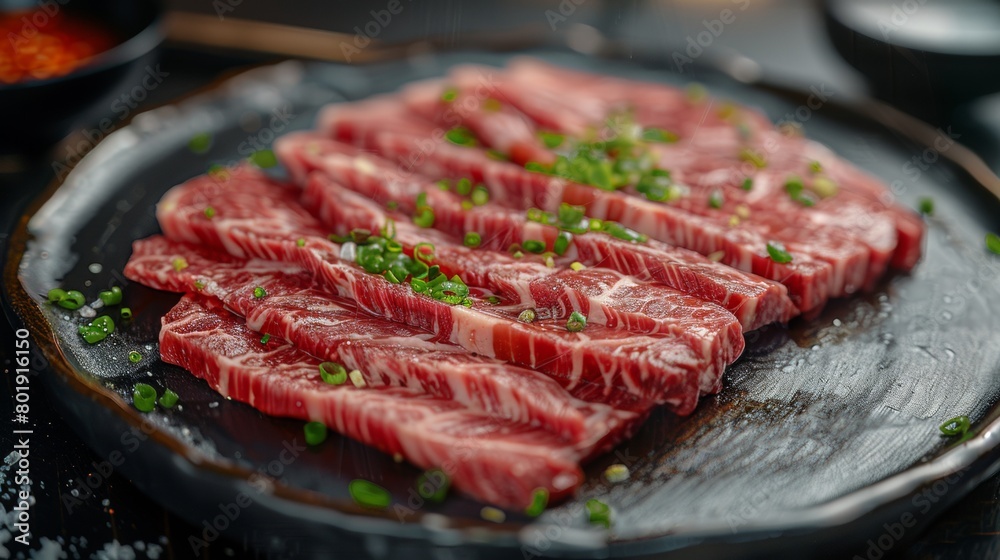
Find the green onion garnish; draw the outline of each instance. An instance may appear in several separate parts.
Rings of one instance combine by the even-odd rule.
[[[746,177],[743,182],[742,185],[742,189],[745,191],[751,191],[753,187],[753,179],[749,177]]]
[[[536,517],[543,513],[548,503],[549,497],[549,491],[545,488],[537,488],[532,495],[532,502],[525,510],[526,515],[532,517]]]
[[[137,363],[141,361],[143,357],[139,352],[135,351],[130,351],[128,357],[129,361],[133,363]]]
[[[172,264],[175,271],[178,272],[188,267],[188,264],[185,258],[181,257],[176,257],[178,258],[173,259]]]
[[[547,148],[552,149],[561,145],[565,140],[565,136],[561,134],[548,132],[539,132],[538,137]]]
[[[451,184],[449,180],[445,179],[444,179],[437,181],[437,185],[439,189],[443,191],[447,191],[451,188]]]
[[[818,161],[814,160],[809,162],[809,168],[812,173],[820,173],[823,169],[822,164]]]
[[[782,245],[777,243],[769,242],[766,247],[766,249],[772,261],[781,264],[790,263],[793,259],[792,255],[786,251]]]
[[[49,291],[47,295],[48,301],[50,303],[58,303],[66,297],[67,292],[58,288],[56,288]]]
[[[450,130],[445,134],[445,138],[451,143],[462,146],[473,146],[477,144],[475,137],[466,127],[457,127]]]
[[[943,435],[951,437],[954,436],[961,436],[966,434],[970,428],[971,425],[970,420],[967,416],[962,415],[950,419],[941,424],[939,428]]]
[[[134,388],[133,393],[133,403],[136,409],[142,412],[150,412],[155,408],[157,395],[156,390],[150,385],[143,383],[137,383]]]
[[[461,178],[456,182],[455,187],[458,194],[462,196],[466,196],[470,194],[472,190],[473,185],[470,179],[466,178]]]
[[[207,152],[211,145],[212,141],[212,136],[207,132],[204,132],[197,134],[190,139],[188,143],[188,148],[193,152],[201,154]]]
[[[327,426],[320,422],[307,422],[304,426],[304,434],[307,445],[312,446],[318,445],[327,439]]]
[[[422,206],[417,208],[417,212],[413,218],[413,222],[418,226],[424,228],[432,228],[435,222],[435,215],[433,209],[428,206]]]
[[[322,380],[326,383],[334,385],[341,385],[347,382],[348,373],[345,367],[340,364],[332,362],[324,362],[319,365],[319,370]]]
[[[99,299],[106,305],[116,305],[122,302],[122,292],[121,287],[115,286],[107,291],[103,291],[99,293]]]
[[[826,177],[821,176],[814,178],[812,186],[812,191],[814,192],[822,198],[828,198],[836,195],[839,189],[836,183],[832,180]]]
[[[722,208],[724,201],[724,197],[722,191],[717,189],[712,192],[708,200],[708,204],[711,208],[718,209]]]
[[[261,286],[256,286],[253,291],[253,297],[257,299],[261,299],[267,296],[266,290]]]
[[[441,100],[446,103],[451,103],[457,98],[458,92],[457,88],[449,87],[442,93]]]
[[[674,133],[665,130],[660,128],[645,128],[642,133],[642,139],[649,142],[664,143],[672,143],[678,141],[678,136]]]
[[[566,325],[567,330],[570,332],[580,332],[585,329],[587,322],[587,318],[581,313],[575,311],[571,313]]]
[[[518,316],[517,321],[524,323],[532,323],[536,318],[536,312],[532,309],[524,309]]]
[[[354,479],[349,484],[349,492],[352,498],[357,504],[365,507],[381,509],[388,508],[391,503],[391,494],[385,489],[371,482],[361,479]]]
[[[994,254],[1000,255],[1000,236],[994,233],[990,232],[986,234],[985,239],[986,246],[989,251]]]
[[[256,165],[261,168],[268,168],[275,167],[278,163],[277,159],[273,151],[269,149],[255,151],[251,154],[249,159]]]
[[[766,159],[759,153],[752,149],[747,148],[742,150],[739,155],[741,160],[748,162],[758,168],[764,168],[767,164]]]
[[[574,262],[570,264],[570,268],[575,271],[579,271],[584,269],[587,267],[581,263],[577,261],[574,261]]]
[[[803,181],[798,176],[792,175],[787,178],[784,186],[787,194],[794,200],[798,201],[800,198],[805,188]]]
[[[541,241],[537,240],[525,240],[522,244],[522,248],[526,251],[536,254],[540,254],[545,251],[545,243]]]
[[[564,255],[568,249],[570,244],[572,241],[572,235],[569,233],[564,231],[559,233],[553,245],[553,251],[559,256]]]
[[[611,511],[608,505],[596,499],[591,499],[586,502],[585,506],[588,511],[588,517],[590,524],[599,525],[609,529],[611,522]]]
[[[131,309],[127,307],[122,307],[120,310],[120,315],[121,319],[126,320],[131,320],[133,315]]]
[[[76,290],[70,290],[61,294],[60,299],[56,302],[59,306],[69,310],[74,310],[78,309],[84,305],[86,300],[82,293]]]
[[[425,499],[437,503],[442,502],[448,493],[451,483],[450,479],[445,472],[439,469],[432,469],[421,474],[417,481],[417,491],[420,496]]]
[[[933,215],[934,211],[934,200],[929,197],[924,197],[919,200],[919,210],[921,214],[926,215]]]
[[[171,408],[178,403],[179,397],[175,392],[168,388],[169,389],[165,389],[163,394],[158,400],[160,405],[165,408]]]
[[[300,238],[296,240],[296,243],[297,247],[304,247],[306,243],[305,239],[304,238]]]
[[[476,206],[480,206],[484,205],[489,202],[490,197],[489,192],[484,185],[477,185],[471,194],[471,199],[472,203]]]
[[[204,214],[207,219],[211,219],[216,215],[216,211],[213,207],[209,206],[204,209]]]
[[[264,334],[260,340],[261,345],[266,345],[269,341],[271,337],[270,334]]]
[[[467,232],[464,237],[463,243],[466,247],[475,248],[479,247],[481,245],[482,239],[480,234],[476,232]]]

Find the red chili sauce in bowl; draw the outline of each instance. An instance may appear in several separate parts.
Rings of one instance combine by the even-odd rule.
[[[112,33],[98,24],[60,11],[53,13],[41,9],[37,10],[0,13],[0,86],[35,80],[43,80],[66,75],[83,66],[96,55],[113,47],[117,43]]]

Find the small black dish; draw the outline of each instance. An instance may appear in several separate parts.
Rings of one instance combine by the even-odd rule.
[[[996,31],[1000,25],[1000,5],[991,0],[956,0],[944,3],[927,2],[923,0],[823,0],[826,25],[832,44],[843,58],[865,76],[874,96],[884,100],[910,114],[937,125],[946,124],[955,108],[974,99],[1000,91],[1000,35]]]
[[[113,94],[130,76],[140,75],[153,60],[154,50],[162,40],[162,6],[158,0],[52,0],[47,5],[50,10],[65,10],[67,15],[77,15],[102,24],[110,29],[117,42],[114,47],[98,54],[85,65],[66,75],[49,79],[28,81],[0,86],[0,111],[9,133],[0,136],[0,154],[32,154],[48,148],[67,134],[74,125],[96,117],[98,108],[102,114],[110,113]],[[0,0],[0,12],[37,8],[42,3]]]

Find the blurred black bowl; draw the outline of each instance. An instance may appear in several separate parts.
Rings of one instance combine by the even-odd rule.
[[[865,76],[873,95],[927,121],[941,125],[947,122],[956,107],[980,97],[1000,91],[1000,4],[995,0],[951,0],[947,2],[935,2],[931,0],[823,0],[827,30],[834,46],[841,56]]]
[[[6,133],[0,135],[0,153],[34,153],[50,147],[66,135],[75,125],[111,111],[114,92],[134,76],[141,76],[147,66],[153,62],[154,50],[163,39],[161,20],[162,6],[158,0],[49,0],[48,5],[56,6],[68,16],[76,15],[102,24],[114,34],[117,44],[110,49],[98,54],[87,63],[69,74],[49,79],[29,81],[0,86],[0,109]],[[0,0],[0,12],[38,8],[41,3],[37,1]]]

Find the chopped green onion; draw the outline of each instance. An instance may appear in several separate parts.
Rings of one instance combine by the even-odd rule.
[[[545,488],[539,488],[535,489],[532,495],[532,502],[525,510],[525,514],[531,517],[536,517],[543,513],[548,503],[549,497],[549,491]]]
[[[747,148],[740,151],[740,159],[750,163],[758,168],[764,168],[767,164],[766,159],[760,154],[754,150]]]
[[[605,469],[604,474],[605,479],[614,484],[623,482],[629,478],[630,474],[628,467],[622,464],[612,464]]]
[[[462,146],[473,146],[477,144],[475,137],[466,127],[457,127],[450,130],[445,134],[445,138],[451,143]]]
[[[813,191],[822,198],[828,198],[836,195],[839,189],[837,183],[826,177],[818,177],[813,180],[812,189]]]
[[[607,234],[613,237],[627,241],[644,243],[648,240],[648,236],[634,231],[616,222],[607,221],[602,223],[602,231]]]
[[[353,370],[348,373],[348,376],[354,386],[358,388],[364,388],[367,384],[360,370]]]
[[[489,521],[496,523],[503,523],[506,519],[506,514],[500,509],[490,506],[486,506],[481,509],[480,514],[483,519]]]
[[[122,307],[120,310],[120,315],[121,319],[126,320],[131,320],[133,315],[131,309],[127,307]]]
[[[608,505],[596,499],[591,499],[586,502],[585,506],[588,511],[588,519],[591,524],[596,525],[600,525],[606,528],[609,528],[611,523],[611,511]]]
[[[934,211],[934,200],[929,197],[925,197],[920,199],[919,204],[919,210],[921,214],[926,215],[933,215]]]
[[[137,363],[141,361],[143,357],[139,352],[135,351],[130,351],[128,357],[128,358],[131,363]]]
[[[742,185],[742,189],[745,191],[751,191],[753,187],[753,179],[749,177],[746,177],[743,182]]]
[[[396,238],[396,225],[395,220],[391,218],[387,218],[386,222],[381,231],[383,237],[391,240]]]
[[[175,271],[178,272],[188,267],[188,264],[185,258],[181,257],[176,257],[178,258],[173,259],[172,264]]]
[[[585,207],[572,205],[566,203],[562,203],[558,211],[558,221],[561,226],[574,226],[580,223],[585,218]]]
[[[768,254],[773,262],[783,264],[791,262],[793,259],[792,255],[786,251],[782,245],[777,243],[769,242],[766,247]]]
[[[307,445],[314,446],[321,444],[327,437],[327,426],[320,422],[307,422],[304,426],[304,434]]]
[[[433,244],[425,242],[421,242],[413,247],[413,251],[414,259],[427,265],[430,266],[434,259],[434,254],[435,248]],[[426,247],[427,251],[424,250]]]
[[[251,154],[250,159],[255,165],[261,168],[268,168],[275,167],[278,163],[277,159],[273,151],[269,149],[255,151]]]
[[[546,147],[547,148],[552,149],[561,145],[565,140],[565,136],[561,134],[543,131],[538,133],[539,138]]]
[[[49,291],[47,295],[48,301],[50,303],[57,303],[66,298],[67,292],[58,288],[56,288]]]
[[[665,130],[660,128],[647,128],[643,130],[642,135],[643,140],[650,142],[663,143],[672,143],[678,141],[678,136],[674,133]]]
[[[110,317],[106,315],[102,315],[93,320],[90,325],[103,331],[109,334],[115,332],[115,325],[113,321]]]
[[[157,395],[156,390],[150,385],[143,383],[138,383],[134,386],[133,395],[133,403],[136,409],[142,412],[150,412],[155,408]]]
[[[553,250],[558,256],[564,255],[568,249],[570,244],[572,241],[572,235],[569,233],[564,231],[559,233],[554,243]]]
[[[437,185],[440,190],[444,191],[448,191],[450,188],[450,183],[447,179],[443,179],[436,182]]]
[[[587,267],[586,266],[579,262],[575,261],[574,262],[570,264],[570,268],[575,271],[579,271],[584,269]]]
[[[267,296],[266,290],[260,286],[256,286],[253,291],[253,297],[257,299],[261,299]]]
[[[470,179],[466,178],[460,178],[456,183],[455,187],[458,194],[462,196],[466,196],[470,194],[473,188],[473,185]]]
[[[190,139],[188,143],[188,148],[193,152],[201,154],[208,151],[212,142],[212,136],[207,132],[203,132],[198,134],[197,134]]]
[[[547,173],[548,169],[540,163],[531,161],[526,163],[525,163],[524,167],[526,170],[534,172]]]
[[[532,309],[524,309],[518,316],[517,321],[524,323],[532,323],[536,318],[536,312]]]
[[[386,209],[390,211],[396,211],[398,208],[398,202],[396,201],[388,201],[385,205]]]
[[[74,310],[78,309],[84,305],[86,301],[84,295],[80,292],[76,290],[69,290],[61,294],[59,300],[56,302],[59,306],[69,310]],[[50,298],[52,293],[50,292]]]
[[[797,201],[800,199],[805,188],[803,181],[798,176],[792,175],[787,178],[784,186],[786,192],[792,199]]]
[[[458,92],[457,88],[449,87],[442,93],[441,100],[446,103],[451,103],[457,98]]]
[[[401,282],[398,276],[397,276],[390,270],[386,270],[383,274],[384,278],[391,283],[396,284],[402,283]]]
[[[159,404],[163,407],[168,409],[172,407],[178,403],[179,397],[175,392],[168,388],[165,389],[163,394],[158,400]]]
[[[575,311],[571,313],[566,325],[566,329],[570,332],[580,332],[584,330],[587,324],[587,320],[585,316],[578,312]]]
[[[986,246],[989,251],[994,254],[1000,255],[1000,236],[994,233],[990,232],[986,234],[985,239]]]
[[[545,251],[545,243],[541,241],[537,240],[525,240],[522,244],[522,248],[526,251],[536,254],[539,254]]]
[[[480,206],[484,205],[489,202],[490,196],[489,192],[484,185],[477,185],[471,194],[471,199],[472,203],[476,206]]]
[[[417,484],[417,492],[423,498],[432,502],[439,503],[443,501],[449,490],[451,482],[447,474],[443,471],[439,469],[433,469],[425,472],[418,477]]]
[[[306,243],[306,241],[304,238],[300,238],[296,240],[296,243],[297,247],[304,247]]]
[[[349,484],[349,492],[355,502],[359,505],[370,508],[381,509],[387,509],[391,503],[391,494],[385,489],[371,482],[361,479],[354,479]]]
[[[486,299],[487,302],[493,305],[498,305],[501,301],[501,299],[497,296],[488,296]]]
[[[322,380],[326,383],[333,385],[342,385],[347,381],[348,373],[345,367],[340,364],[332,362],[322,362],[319,366],[319,370]]]
[[[812,173],[818,173],[822,172],[823,168],[821,162],[814,160],[809,162],[809,168]]]
[[[480,233],[475,232],[467,232],[464,237],[463,243],[466,247],[475,248],[479,247],[482,241]]]
[[[942,434],[949,437],[956,436],[962,436],[966,434],[970,428],[970,419],[966,416],[962,415],[950,419],[941,424],[939,428]]]
[[[413,222],[418,226],[424,228],[431,228],[435,222],[435,214],[432,208],[428,206],[422,206],[417,209],[417,213],[413,218]]]
[[[266,345],[269,341],[271,337],[270,334],[264,334],[260,340],[261,345]]]
[[[708,203],[711,208],[718,209],[722,208],[724,204],[724,197],[722,191],[717,189],[712,192],[708,200]]]
[[[204,209],[204,214],[207,219],[211,219],[216,215],[216,211],[213,207],[209,206]]]
[[[523,258],[524,254],[519,250],[517,251],[515,251],[512,256],[516,259],[520,259]]]

